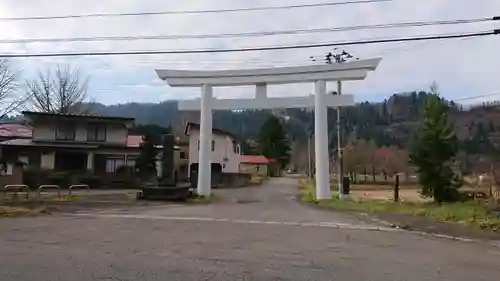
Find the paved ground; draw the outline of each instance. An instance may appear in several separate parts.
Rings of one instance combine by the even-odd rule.
[[[54,215],[40,218],[0,219],[0,281],[52,280],[64,280],[239,280],[455,280],[500,280],[500,248],[479,244],[459,242],[421,236],[407,232],[382,228],[346,215],[326,212],[300,205],[294,201],[294,179],[276,179],[262,187],[233,190],[221,190],[217,192],[218,203],[200,206],[161,206],[122,208]]]

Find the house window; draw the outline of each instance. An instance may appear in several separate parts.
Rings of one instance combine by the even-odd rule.
[[[135,167],[136,163],[136,159],[127,159],[127,167],[133,167],[131,168]]]
[[[75,124],[67,123],[63,124],[61,124],[57,125],[56,132],[56,140],[75,140]]]
[[[182,151],[180,151],[180,159],[187,159],[186,152]]]
[[[22,162],[22,163],[26,164],[27,167],[29,164],[29,156],[27,155],[22,155],[22,154],[18,156],[18,161]]]
[[[232,142],[233,146],[233,151],[234,153],[239,155],[240,153],[240,145],[236,143],[238,142],[234,141]]]
[[[87,141],[92,142],[102,142],[106,141],[106,124],[92,123],[88,125],[87,132]]]
[[[106,159],[106,173],[116,173],[117,170],[121,167],[125,165],[125,161],[124,157],[111,157]]]
[[[215,141],[212,141],[211,144],[211,150],[214,151],[215,151]],[[199,140],[197,144],[198,146],[198,150],[200,150],[200,142]]]

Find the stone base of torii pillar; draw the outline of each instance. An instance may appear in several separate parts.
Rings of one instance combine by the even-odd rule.
[[[354,98],[350,95],[326,95],[326,81],[342,81],[363,80],[369,71],[375,70],[381,59],[370,59],[340,64],[316,65],[308,66],[242,70],[196,71],[180,70],[156,70],[159,77],[173,87],[201,87],[202,91],[201,99],[178,102],[180,110],[201,110],[198,185],[197,189],[198,195],[211,195],[211,176],[210,149],[212,130],[212,110],[295,108],[308,108],[313,107],[315,111],[315,138],[316,200],[331,199],[329,164],[327,108],[354,105]],[[313,81],[315,95],[302,97],[285,97],[275,98],[267,97],[267,84],[301,83]],[[256,85],[256,97],[252,99],[213,99],[213,86],[239,86],[241,85]]]

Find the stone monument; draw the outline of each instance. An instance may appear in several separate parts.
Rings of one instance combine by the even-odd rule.
[[[189,186],[178,186],[176,182],[174,160],[175,140],[173,135],[169,134],[163,136],[162,140],[161,155],[160,159],[161,159],[159,170],[159,176],[155,184],[149,184],[142,188],[142,191],[138,193],[138,199],[153,200],[187,200],[189,193]]]

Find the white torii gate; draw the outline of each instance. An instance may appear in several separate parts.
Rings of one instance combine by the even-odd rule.
[[[179,102],[179,110],[201,110],[200,131],[200,142],[197,192],[201,195],[211,195],[211,176],[210,149],[212,130],[212,110],[257,109],[290,108],[315,108],[315,138],[316,198],[320,200],[331,198],[329,175],[327,120],[327,107],[336,107],[354,105],[354,99],[353,95],[326,95],[326,81],[345,81],[364,80],[368,72],[376,69],[381,60],[377,58],[344,63],[293,67],[285,67],[262,69],[232,70],[204,71],[170,70],[160,69],[156,70],[158,76],[172,87],[201,87],[202,91],[201,99],[184,101]],[[279,97],[273,98],[267,97],[267,85],[273,84],[304,83],[314,82],[315,95],[302,97]],[[256,96],[252,99],[214,99],[212,87],[223,86],[241,86],[244,85],[256,85]]]

